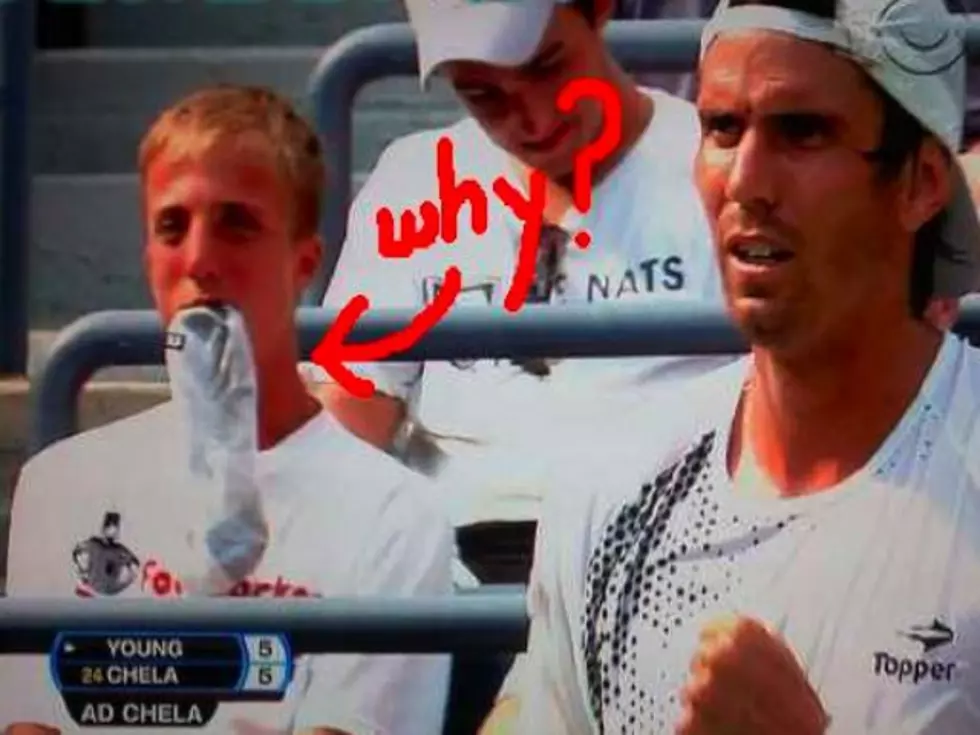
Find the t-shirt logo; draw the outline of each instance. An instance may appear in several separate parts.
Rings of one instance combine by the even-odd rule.
[[[463,283],[456,301],[458,305],[464,306],[477,305],[492,305],[498,292],[501,281],[498,277],[483,276],[472,279]],[[443,285],[443,276],[425,276],[421,283],[424,303],[429,304],[435,299]]]
[[[946,658],[950,651],[949,647],[954,641],[955,636],[952,628],[936,617],[929,625],[914,625],[897,633],[900,637],[921,645],[921,655],[903,655],[894,651],[878,651],[873,653],[872,665],[874,676],[889,679],[900,684],[911,686],[933,682],[950,682],[956,677],[957,661]]]
[[[118,541],[121,525],[120,513],[107,512],[104,517],[100,534],[94,535],[76,544],[71,555],[75,573],[80,583],[79,593],[109,596],[116,595],[128,588],[134,581],[140,568],[140,562],[135,554]]]
[[[926,7],[915,0],[891,0],[878,13],[872,28],[896,29],[880,37],[894,41],[882,43],[882,49],[891,62],[908,74],[915,76],[943,74],[962,59],[966,55],[965,34],[966,26],[955,21],[951,23],[944,22],[945,8],[941,13],[932,7]],[[961,0],[946,0],[950,12],[965,16],[962,20],[970,20],[968,11]],[[920,22],[925,13],[932,15],[929,22]]]
[[[954,637],[953,630],[936,618],[929,626],[921,625],[911,626],[908,631],[903,631],[901,635],[922,645],[924,654],[953,642]]]

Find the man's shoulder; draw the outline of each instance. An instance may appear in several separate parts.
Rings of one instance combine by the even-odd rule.
[[[55,545],[80,533],[91,532],[109,508],[121,513],[142,503],[147,496],[158,499],[164,508],[167,501],[161,494],[147,491],[148,485],[155,489],[166,482],[173,465],[168,458],[181,433],[170,404],[163,404],[58,441],[31,457],[22,467],[11,502],[11,534],[18,527],[27,546],[49,543]],[[23,537],[25,527],[52,538],[45,540]]]
[[[965,374],[968,376],[972,386],[980,388],[980,346],[972,344],[962,337],[963,345]]]
[[[964,464],[969,474],[973,479],[972,484],[980,494],[980,348],[962,339],[962,354],[944,421],[946,428],[943,435]]]
[[[577,460],[568,463],[568,472],[561,477],[555,490],[546,497],[543,518],[553,533],[561,536],[560,545],[576,554],[589,554],[613,518],[655,486],[660,478],[670,475],[680,466],[704,455],[727,430],[749,363],[748,357],[707,373],[645,390],[631,409],[619,411],[616,425],[605,422],[574,448]]]
[[[362,440],[344,428],[328,411],[324,410],[314,419],[319,449],[309,453],[312,464],[309,469],[312,473],[329,481],[345,498],[352,499],[358,509],[370,516],[375,516],[394,506],[409,516],[431,516],[439,502],[438,490],[431,481],[409,468],[387,453]]]
[[[644,137],[644,143],[651,152],[656,154],[656,160],[665,160],[674,161],[683,166],[685,170],[689,169],[700,140],[700,122],[696,106],[688,100],[660,88],[641,88],[644,93],[654,101],[654,115]]]
[[[452,145],[454,156],[457,160],[462,152],[466,156],[490,146],[490,141],[474,119],[467,116],[449,125],[417,130],[397,138],[390,142],[384,150],[372,175],[372,180],[379,174],[399,173],[411,176],[415,182],[419,176],[435,178],[437,170],[437,154],[438,146],[441,141],[447,141]]]
[[[155,406],[94,428],[88,429],[53,443],[32,457],[25,463],[23,471],[24,475],[41,473],[48,469],[57,469],[59,476],[70,477],[77,473],[113,473],[121,461],[137,462],[140,455],[145,454],[160,457],[162,446],[173,441],[179,434],[180,422],[172,402],[168,400]]]

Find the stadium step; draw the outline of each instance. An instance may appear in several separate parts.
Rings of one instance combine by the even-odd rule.
[[[406,17],[401,0],[223,0],[148,2],[137,0],[94,2],[88,0],[84,9],[87,40],[90,46],[128,48],[208,46],[212,47],[290,45],[324,46],[348,31],[371,23],[399,21]]]
[[[306,91],[310,75],[323,51],[314,47],[284,47],[280,48],[94,49],[42,52],[35,65],[35,97],[33,107],[33,163],[40,174],[119,173],[135,171],[136,148],[141,135],[158,112],[187,92],[206,84],[230,82],[269,86],[290,97],[304,112],[312,112]],[[439,126],[458,118],[461,109],[445,87],[439,86],[423,96],[415,77],[397,77],[370,84],[357,99],[354,112],[354,170],[368,171],[385,145],[394,138],[421,127]]]

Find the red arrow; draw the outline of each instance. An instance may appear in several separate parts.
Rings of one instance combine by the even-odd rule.
[[[362,294],[355,296],[342,308],[333,324],[312,352],[311,359],[333,377],[335,381],[353,395],[360,398],[369,398],[375,393],[375,385],[371,380],[357,376],[346,367],[345,363],[375,361],[410,348],[450,310],[461,290],[461,273],[457,267],[451,266],[446,270],[442,284],[432,301],[419,312],[405,329],[368,343],[346,344],[344,341],[359,318],[371,306],[368,298]]]

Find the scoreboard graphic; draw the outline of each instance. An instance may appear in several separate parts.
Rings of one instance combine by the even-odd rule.
[[[169,726],[189,727],[206,725],[213,717],[220,703],[234,701],[281,701],[293,676],[293,660],[288,638],[279,633],[169,633],[163,632],[103,633],[85,631],[59,633],[50,652],[51,675],[73,720],[80,726],[111,726],[118,725],[160,727]]]

